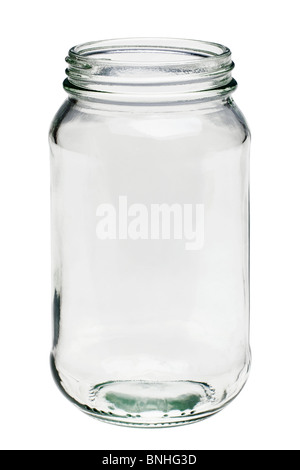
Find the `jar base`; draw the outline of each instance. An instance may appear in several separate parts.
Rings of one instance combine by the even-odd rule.
[[[206,382],[184,381],[164,381],[158,382],[142,380],[122,381],[112,381],[91,386],[80,382],[80,398],[76,391],[74,382],[64,374],[59,373],[55,367],[54,358],[52,357],[52,368],[55,380],[62,392],[79,408],[87,414],[99,420],[113,424],[124,426],[148,428],[170,427],[190,424],[207,418],[219,412],[239,394],[248,378],[244,375],[244,380],[238,384],[235,393],[229,395],[225,390],[220,395],[220,390],[216,391],[214,387]]]
[[[182,423],[190,419],[194,419],[198,409],[214,403],[215,399],[215,392],[213,388],[205,383],[188,382],[183,381],[173,382],[124,381],[120,382],[111,382],[95,386],[90,391],[90,400],[93,404],[92,414],[96,413],[101,418],[105,415],[106,419],[116,421],[120,424],[157,427]]]

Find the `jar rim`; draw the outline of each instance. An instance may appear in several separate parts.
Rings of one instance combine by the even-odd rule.
[[[97,64],[103,61],[109,61],[115,65],[148,66],[168,66],[182,64],[200,63],[204,65],[204,61],[208,63],[215,61],[216,57],[220,59],[229,57],[232,54],[229,48],[217,43],[192,39],[165,38],[163,37],[137,37],[135,38],[125,38],[94,41],[80,44],[71,48],[69,52],[69,57],[74,59],[86,61]],[[129,51],[140,60],[132,60],[124,59],[124,55],[120,58],[120,54],[124,54],[124,51]],[[166,60],[166,52],[178,56],[176,60]],[[145,60],[145,53],[146,51],[153,56],[153,60]],[[159,53],[164,55],[164,61],[162,55],[160,59],[157,57]]]
[[[66,59],[68,66],[66,72],[68,77],[64,84],[66,91],[72,95],[88,97],[99,100],[105,99],[130,102],[154,102],[202,99],[206,95],[220,95],[227,94],[235,89],[236,83],[232,78],[231,73],[234,67],[231,57],[231,52],[229,48],[218,43],[189,39],[139,37],[135,38],[111,39],[84,43],[71,48]]]

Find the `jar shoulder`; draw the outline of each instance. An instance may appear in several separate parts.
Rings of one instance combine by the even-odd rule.
[[[72,115],[74,114],[75,108],[73,103],[71,100],[67,99],[61,106],[56,113],[52,120],[49,131],[49,138],[50,142],[57,144],[61,141],[61,134],[63,129],[72,119]]]
[[[250,130],[243,114],[233,100],[230,99],[218,106],[206,109],[184,109],[180,107],[168,112],[153,109],[147,112],[111,110],[89,110],[80,106],[75,101],[67,99],[56,114],[52,122],[50,130],[50,142],[66,149],[83,153],[87,151],[93,151],[92,147],[97,148],[108,145],[111,139],[117,139],[125,145],[132,145],[133,137],[137,142],[146,141],[158,141],[164,144],[168,141],[180,140],[184,139],[185,142],[198,143],[200,147],[204,146],[211,149],[226,148],[239,145],[250,139]]]

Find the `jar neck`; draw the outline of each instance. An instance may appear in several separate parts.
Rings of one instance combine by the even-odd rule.
[[[237,83],[232,77],[233,64],[230,50],[222,45],[193,40],[147,38],[134,38],[132,39],[110,40],[88,43],[77,46],[71,49],[67,58],[68,67],[66,72],[68,77],[64,83],[64,88],[70,95],[84,100],[102,103],[134,105],[143,105],[185,104],[218,99],[228,96],[235,90]]]

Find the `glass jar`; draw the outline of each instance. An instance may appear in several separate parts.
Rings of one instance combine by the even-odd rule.
[[[232,76],[233,63],[230,50],[221,45],[193,40],[143,38],[94,42],[74,47],[67,58],[68,66],[64,87],[69,96],[55,117],[50,131],[51,165],[54,340],[51,363],[55,379],[63,393],[84,412],[111,423],[140,427],[171,426],[195,422],[218,412],[240,392],[247,380],[250,364],[249,329],[249,157],[250,134],[245,119],[231,97],[237,85]]]

